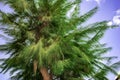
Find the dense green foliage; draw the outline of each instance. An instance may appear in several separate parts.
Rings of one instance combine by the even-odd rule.
[[[112,48],[106,47],[106,44],[102,44],[98,41],[103,37],[105,31],[109,28],[112,27],[107,25],[107,21],[98,22],[87,25],[83,25],[87,20],[93,16],[96,12],[98,8],[96,7],[85,14],[83,15],[80,14],[80,10],[79,6],[81,2],[80,0],[72,0],[74,1],[66,0],[0,0],[1,2],[5,3],[11,7],[14,11],[13,13],[7,13],[0,11],[0,21],[1,25],[5,25],[4,27],[2,26],[0,28],[6,35],[10,36],[10,39],[8,36],[7,40],[7,44],[0,45],[0,51],[6,53],[10,55],[10,57],[6,59],[2,59],[2,63],[1,68],[3,73],[8,71],[9,69],[11,74],[15,72],[18,72],[14,75],[11,75],[11,80],[32,80],[36,78],[36,80],[42,80],[42,76],[38,68],[34,73],[33,68],[33,64],[34,60],[38,61],[37,67],[39,68],[44,66],[45,67],[49,69],[49,71],[50,75],[54,76],[53,80],[60,78],[62,80],[82,80],[87,78],[90,80],[108,80],[106,76],[107,72],[111,71],[112,73],[117,74],[114,69],[115,67],[119,65],[119,63],[113,64],[109,64],[110,60],[114,58],[115,57],[104,57],[103,55]],[[68,12],[73,8],[73,12],[68,16]],[[105,61],[109,61],[108,63],[102,63]],[[1,34],[1,36],[5,36],[3,35]]]

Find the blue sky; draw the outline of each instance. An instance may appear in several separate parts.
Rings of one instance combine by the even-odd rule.
[[[82,14],[83,13],[84,13],[89,10],[96,6],[99,6],[99,9],[98,12],[87,22],[90,23],[98,21],[106,20],[110,20],[110,25],[115,24],[120,25],[119,23],[120,21],[120,0],[83,0],[83,2],[80,7],[81,7]],[[111,47],[112,47],[112,50],[110,52],[109,51],[107,55],[112,56],[118,56],[118,58],[114,61],[120,60],[120,27],[113,29],[109,29],[105,34],[103,38],[102,37],[101,42],[109,44],[107,45]],[[11,12],[12,11],[8,6],[4,6],[4,5],[0,3],[0,10],[3,10],[7,12]],[[0,74],[0,80],[7,80],[9,76],[7,75],[9,74]],[[110,79],[108,80],[114,80],[114,78],[115,76],[111,74],[109,76]],[[4,43],[4,40],[3,42],[1,38],[0,40],[0,44]],[[0,55],[0,57],[4,56],[5,55]]]
[[[99,5],[99,9],[99,10],[95,16],[93,16],[93,17],[89,22],[89,23],[97,21],[108,20],[109,20],[113,23],[112,24],[120,23],[120,0],[100,0],[99,4],[96,2],[95,1],[97,0],[91,0],[87,2],[84,0],[84,3],[80,6],[84,8],[83,9],[82,11],[84,11],[84,9],[88,10],[86,9],[96,6],[94,5]],[[106,43],[107,43],[108,46],[112,47],[112,50],[109,52],[108,52],[107,56],[117,56],[118,58],[112,62],[114,62],[120,60],[120,24],[118,24],[119,27],[113,29],[109,29],[105,34],[101,41],[101,42]],[[115,76],[113,74],[109,74],[109,76],[108,74],[109,80],[114,80]],[[117,17],[119,18],[118,21],[114,19]]]

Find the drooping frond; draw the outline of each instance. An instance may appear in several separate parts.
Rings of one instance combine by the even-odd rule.
[[[103,61],[110,61],[116,57],[105,57],[102,55],[112,49],[110,47],[106,47],[106,45],[99,42],[100,40],[103,36],[106,30],[110,28],[111,27],[107,25],[107,21],[97,22],[90,24],[86,25],[85,22],[90,18],[97,12],[98,8],[96,7],[94,8],[82,15],[79,13],[81,0],[0,0],[2,2],[9,6],[15,11],[12,13],[6,13],[2,11],[0,11],[0,24],[5,26],[1,26],[0,29],[3,33],[4,34],[0,34],[0,38],[2,38],[6,40],[5,44],[0,45],[0,51],[6,53],[10,55],[10,57],[6,59],[1,59],[2,63],[0,66],[3,70],[1,72],[5,73],[9,70],[11,74],[17,73],[15,75],[11,75],[11,80],[29,80],[27,79],[32,80],[34,79],[39,80],[43,80],[43,75],[41,71],[39,70],[43,67],[47,69],[45,70],[48,70],[48,74],[53,78],[50,79],[57,80],[55,79],[66,80],[82,80],[88,78],[95,80],[107,80],[106,75],[109,71],[116,74],[115,69],[119,66],[119,62],[114,64],[110,64],[106,65]]]

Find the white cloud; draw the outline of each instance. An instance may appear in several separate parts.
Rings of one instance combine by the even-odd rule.
[[[113,19],[109,22],[106,24],[109,26],[116,25],[120,26],[120,10],[119,8],[116,12],[115,16],[113,16]]]
[[[113,17],[113,21],[115,25],[120,25],[120,15],[117,15]]]
[[[112,26],[113,24],[112,20],[111,22],[110,20],[107,24],[108,26]]]

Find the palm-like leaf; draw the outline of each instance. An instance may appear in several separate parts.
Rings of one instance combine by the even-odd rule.
[[[108,71],[110,71],[116,74],[115,70],[114,69],[115,67],[116,69],[119,64],[120,63],[116,63],[115,65],[108,64],[110,65],[106,65],[100,61],[105,61],[110,60],[114,57],[103,57],[102,55],[111,49],[111,48],[105,46],[105,44],[101,44],[99,41],[102,36],[103,36],[105,31],[109,28],[111,28],[107,25],[107,21],[98,22],[84,26],[85,25],[81,25],[86,22],[89,18],[95,14],[98,8],[96,7],[91,10],[83,15],[79,15],[79,7],[78,7],[81,0],[76,0],[72,1],[66,0],[31,0],[33,1],[27,0],[0,0],[4,3],[8,4],[14,11],[14,13],[7,13],[0,11],[0,23],[6,27],[0,27],[0,31],[1,30],[6,34],[11,37],[9,41],[8,40],[6,44],[0,45],[0,51],[3,52],[7,52],[7,54],[10,54],[10,57],[6,59],[3,59],[1,69],[2,67],[2,72],[7,72],[9,69],[11,72],[11,74],[17,72],[17,74],[12,76],[11,77],[12,80],[27,80],[27,79],[31,80],[35,79],[37,80],[41,80],[46,78],[42,71],[44,71],[47,76],[48,77],[52,76],[53,80],[60,78],[62,80],[81,80],[87,77],[91,79],[100,80],[107,80],[106,75]],[[74,9],[69,18],[68,19],[67,14],[73,7],[74,5]],[[2,35],[0,36],[6,39],[8,39]],[[79,28],[77,27],[80,26]]]

